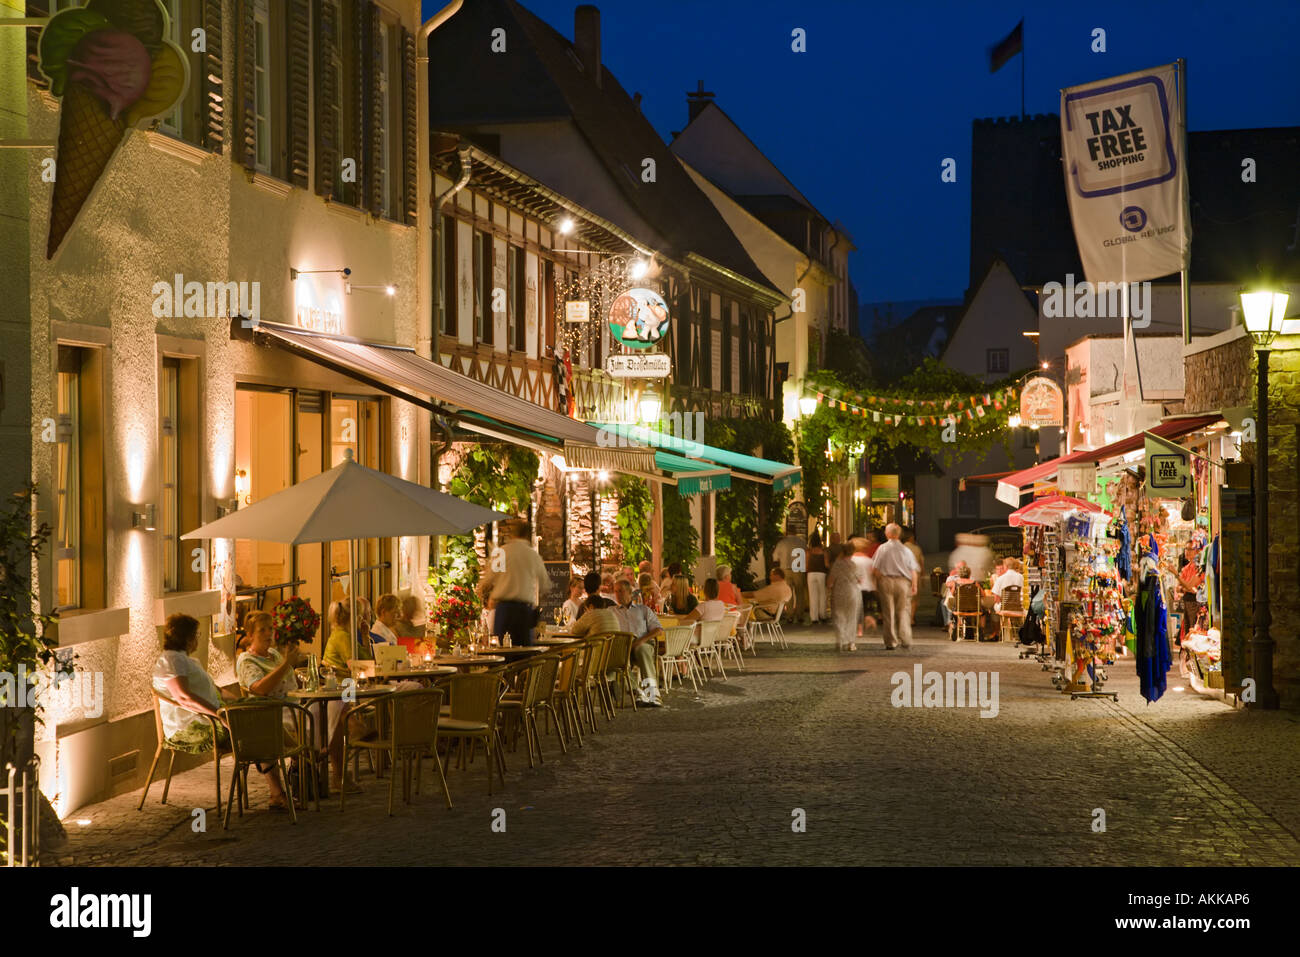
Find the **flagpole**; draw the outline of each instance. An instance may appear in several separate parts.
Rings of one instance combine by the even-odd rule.
[[[1026,115],[1025,110],[1025,70],[1026,50],[1024,36],[1023,19],[1022,17],[1021,36],[1021,49],[1020,53],[1021,59],[1021,119],[1024,120]]]
[[[1183,183],[1188,183],[1187,122],[1186,68],[1186,59],[1179,57],[1177,61],[1180,112],[1182,131],[1181,155],[1183,164]],[[1191,344],[1190,319],[1190,290],[1189,275],[1190,241],[1180,272],[1182,322],[1183,340],[1185,345]],[[1181,194],[1178,199],[1180,218],[1189,213],[1184,198]],[[1183,235],[1185,236],[1191,224],[1183,222]]]

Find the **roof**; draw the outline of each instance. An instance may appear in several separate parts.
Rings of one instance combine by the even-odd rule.
[[[786,298],[769,283],[707,197],[698,189],[646,117],[608,69],[602,65],[600,87],[591,81],[573,44],[553,28],[513,0],[468,0],[430,39],[430,127],[466,132],[482,126],[552,119],[571,120],[621,196],[659,234],[652,239],[672,258],[685,261],[689,255],[720,267],[780,299]],[[582,180],[551,182],[545,184],[591,207]],[[506,30],[507,53],[493,53],[483,39],[499,28]],[[655,161],[656,182],[641,182],[642,162],[648,157]]]

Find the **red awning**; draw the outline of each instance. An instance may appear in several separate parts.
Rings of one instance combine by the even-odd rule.
[[[1011,474],[998,480],[997,498],[1009,505],[1018,506],[1023,490],[1037,482],[1054,476],[1063,464],[1099,463],[1143,448],[1145,444],[1144,433],[1139,432],[1094,450],[1080,450]],[[1221,420],[1223,415],[1217,413],[1168,419],[1148,430],[1163,438],[1172,440],[1206,428]]]

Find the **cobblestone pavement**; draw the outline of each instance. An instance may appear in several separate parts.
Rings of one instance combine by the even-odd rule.
[[[663,710],[626,713],[564,757],[553,737],[544,739],[545,766],[529,771],[523,751],[508,756],[507,788],[488,798],[481,756],[467,771],[449,771],[455,809],[447,811],[426,767],[423,794],[385,817],[386,783],[363,773],[364,791],[341,813],[335,797],[291,824],[286,815],[267,813],[265,786],[251,779],[253,810],[225,832],[211,814],[207,833],[193,833],[191,809],[210,805],[211,766],[177,776],[165,807],[157,785],[143,812],[135,811],[139,791],[72,813],[65,845],[45,849],[46,864],[373,864],[633,864],[1132,865],[1300,865],[1300,815],[1295,802],[1300,724],[1295,714],[1241,712],[1178,688],[1176,666],[1165,698],[1149,708],[1139,697],[1131,659],[1112,667],[1109,686],[1121,700],[1071,700],[1055,691],[1037,662],[1018,660],[1011,645],[952,643],[924,628],[911,652],[884,652],[878,636],[845,655],[833,653],[829,631],[792,630],[787,652],[763,646],[744,672],[710,684],[700,693],[674,691]],[[926,671],[997,672],[1000,704],[996,717],[982,719],[977,708],[894,708],[890,676],[919,662]],[[504,811],[505,833],[492,830],[495,808]],[[1105,832],[1093,831],[1096,808],[1105,812]],[[793,830],[797,808],[806,815],[806,832]]]

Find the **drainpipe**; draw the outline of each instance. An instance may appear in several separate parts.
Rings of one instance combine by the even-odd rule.
[[[434,416],[431,421],[440,428],[443,436],[442,444],[436,444],[431,438],[431,445],[435,445],[432,455],[432,462],[431,487],[441,490],[438,474],[440,459],[452,445],[452,432],[444,416]],[[430,562],[433,567],[437,567],[438,557],[437,536],[430,536]]]
[[[433,214],[432,219],[432,244],[435,257],[441,257],[442,253],[440,246],[442,211],[443,204],[466,186],[471,178],[471,148],[467,145],[462,145],[457,148],[460,173],[457,180],[446,190],[432,199]],[[431,309],[430,314],[435,317],[435,323],[440,317],[436,306],[443,292],[436,282],[439,272],[434,261],[430,259],[429,268],[431,277],[435,280],[433,284],[439,287],[432,290]],[[437,337],[440,333],[440,324],[431,329],[432,344],[431,352],[436,351]]]

